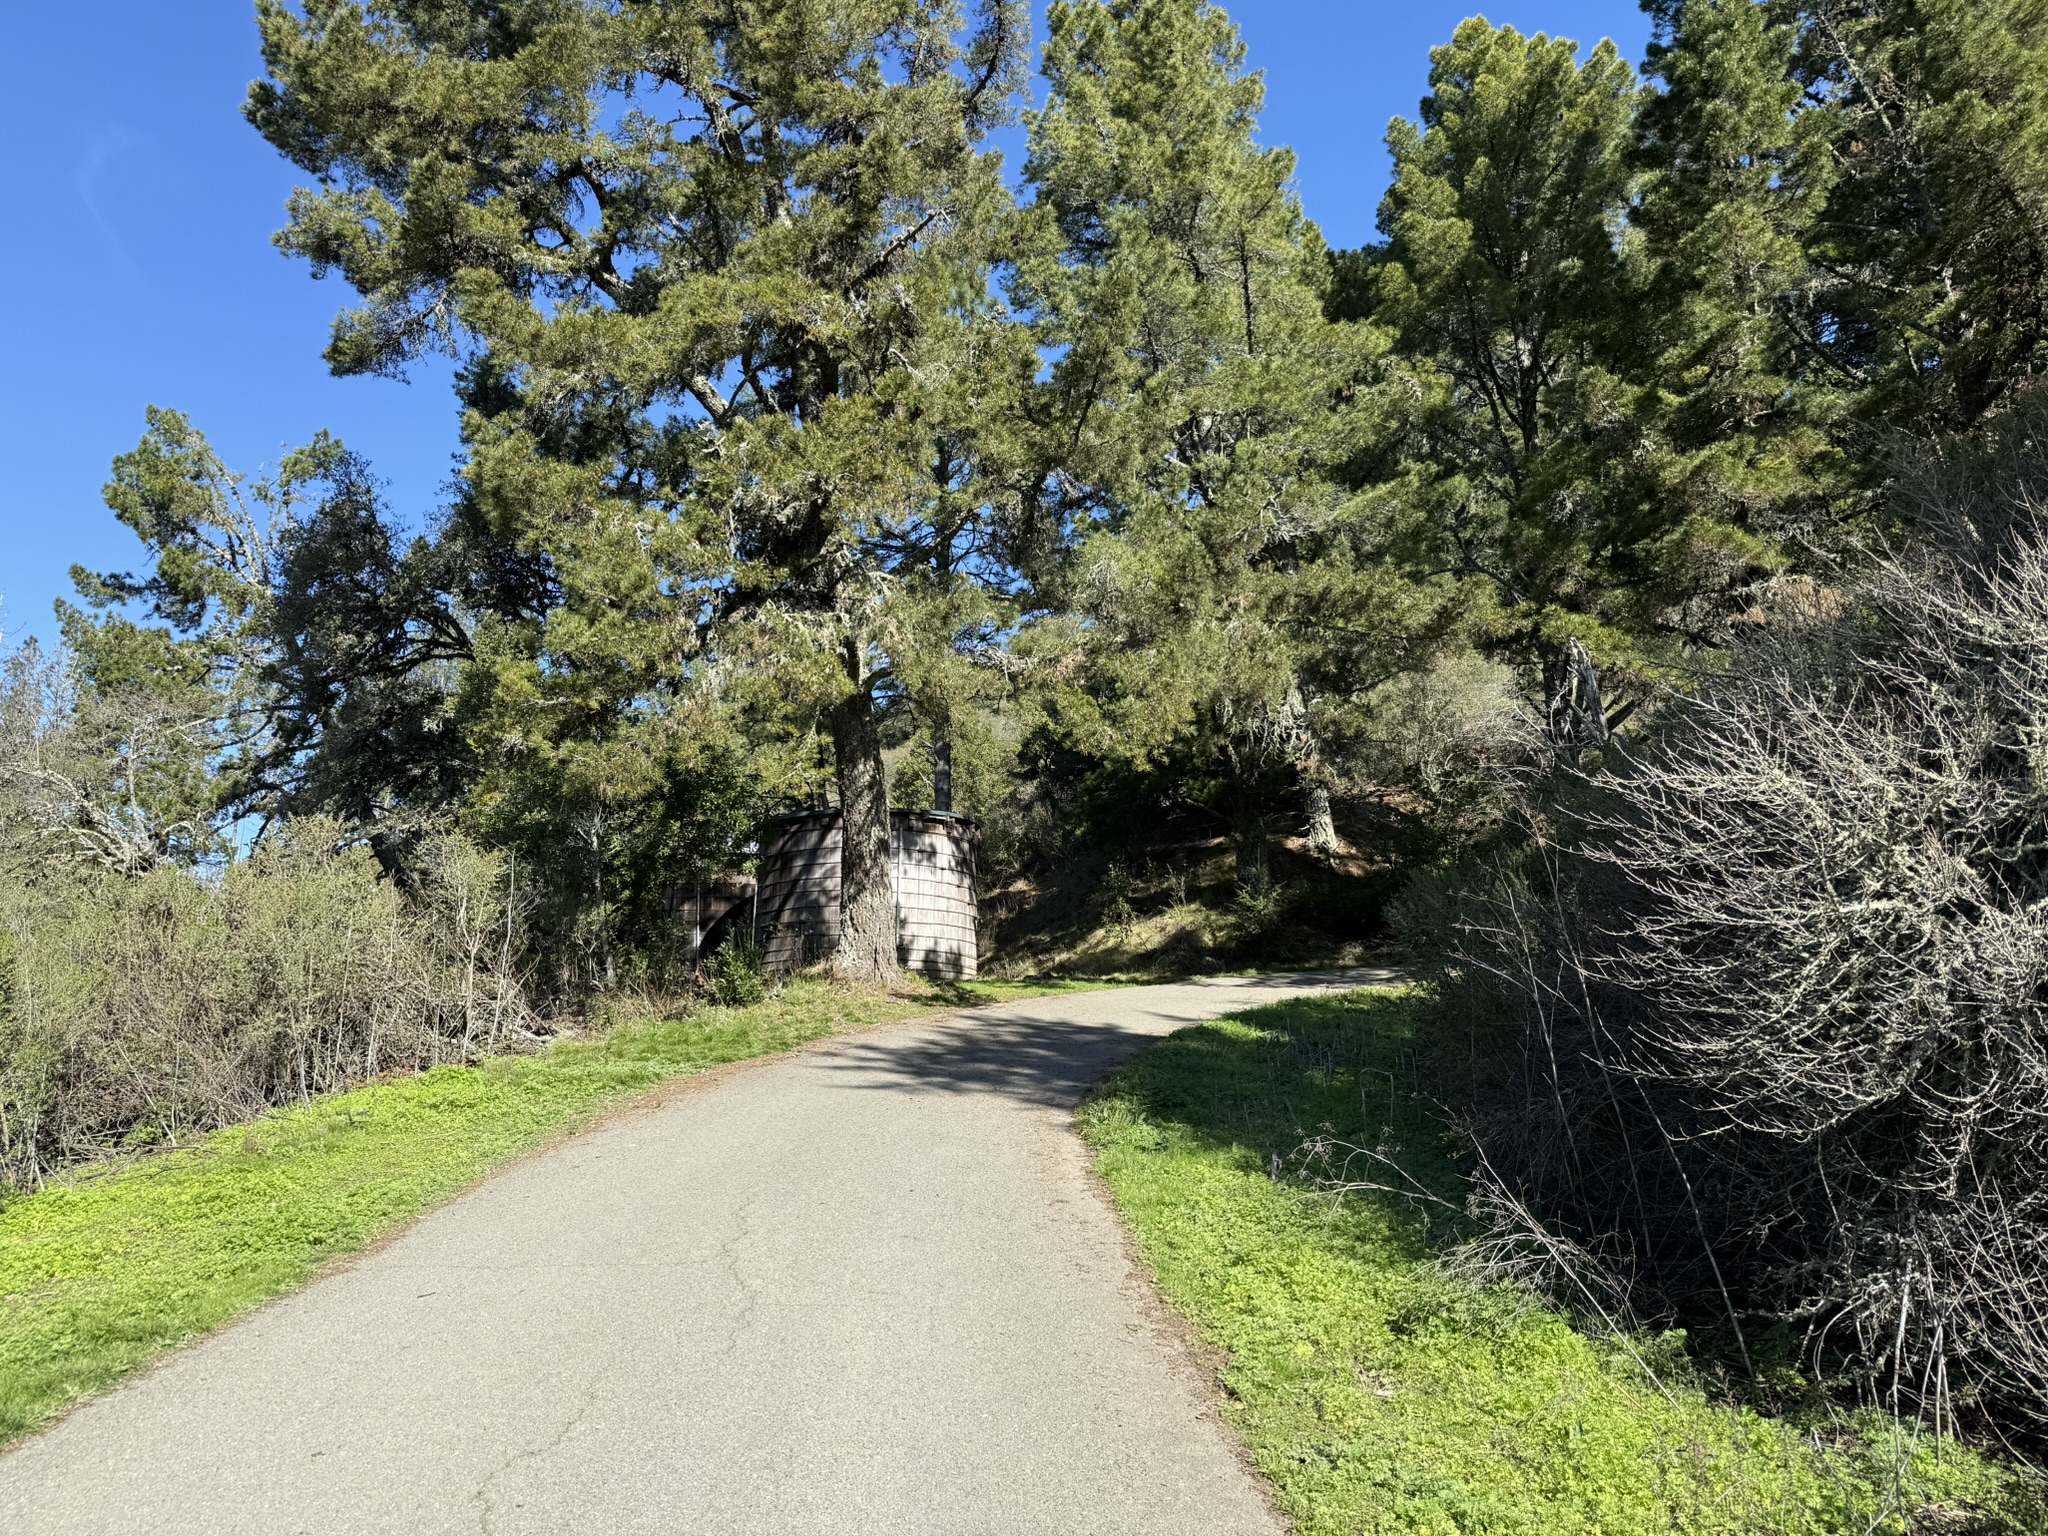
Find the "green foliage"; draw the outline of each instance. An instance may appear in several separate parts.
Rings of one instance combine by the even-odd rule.
[[[1297,893],[1268,876],[1240,883],[1232,904],[1237,916],[1255,932],[1268,930],[1283,916]]]
[[[509,856],[528,882],[535,938],[527,957],[556,993],[574,996],[583,978],[609,988],[631,981],[678,984],[690,958],[670,914],[670,892],[741,867],[767,798],[747,764],[745,744],[716,710],[690,708],[630,718],[598,740],[521,728],[518,716],[532,698],[524,684],[489,688],[484,718],[472,727],[480,739],[499,732],[518,747],[498,750],[468,790],[459,809],[466,831]]]
[[[713,1002],[723,1007],[748,1007],[761,1003],[767,994],[762,953],[758,946],[730,936],[714,955],[707,970]]]
[[[1387,135],[1395,174],[1379,215],[1390,245],[1379,271],[1378,318],[1398,328],[1404,353],[1434,362],[1454,392],[1444,429],[1460,433],[1472,483],[1458,488],[1462,511],[1499,542],[1534,602],[1552,601],[1573,580],[1573,550],[1554,541],[1580,532],[1542,526],[1542,498],[1573,471],[1554,460],[1581,450],[1574,427],[1601,421],[1610,386],[1599,366],[1602,335],[1626,305],[1625,271],[1611,231],[1628,187],[1624,157],[1636,90],[1632,74],[1607,43],[1580,66],[1574,43],[1492,27],[1474,18],[1435,51],[1419,124],[1397,119]]]
[[[1629,206],[1631,134],[1641,94],[1631,70],[1605,42],[1580,64],[1575,43],[1473,20],[1435,51],[1419,122],[1397,119],[1388,132],[1395,176],[1378,215],[1388,244],[1370,269],[1372,318],[1393,328],[1415,419],[1397,468],[1428,506],[1440,562],[1485,578],[1496,592],[1515,652],[1526,658],[1575,635],[1603,662],[1626,661],[1660,627],[1660,615],[1700,580],[1703,550],[1680,538],[1637,469],[1646,445],[1630,371],[1642,331],[1640,262],[1615,236]],[[1738,568],[1753,565],[1759,552],[1736,541],[1729,551]]]
[[[1136,913],[1132,900],[1136,892],[1136,881],[1128,864],[1121,860],[1111,860],[1103,871],[1098,893],[1103,921],[1112,927],[1127,928],[1135,919]]]
[[[182,414],[151,407],[145,436],[134,450],[116,457],[105,503],[139,538],[151,563],[145,577],[72,570],[86,609],[62,602],[57,609],[77,672],[76,726],[92,755],[119,767],[115,783],[78,794],[82,819],[122,822],[129,842],[121,867],[137,871],[160,858],[189,863],[221,852],[233,823],[242,816],[275,814],[284,804],[280,780],[318,740],[284,727],[277,688],[286,658],[271,612],[303,528],[371,496],[366,468],[327,435],[286,456],[276,476],[252,483],[230,470]],[[127,814],[115,817],[98,802],[122,804]],[[131,616],[138,604],[155,625]]]
[[[527,960],[557,994],[673,966],[667,887],[736,865],[759,814],[761,794],[741,742],[720,710],[615,708],[565,728],[528,633],[496,616],[468,613],[469,600],[522,587],[502,569],[504,550],[455,518],[437,539],[397,546],[366,468],[329,439],[288,457],[281,475],[247,490],[179,416],[155,411],[142,445],[118,460],[108,502],[141,534],[154,571],[146,580],[77,574],[81,590],[99,605],[146,603],[162,625],[65,608],[73,658],[48,664],[23,651],[0,709],[16,716],[14,762],[34,747],[36,784],[22,783],[46,851],[63,848],[127,874],[223,854],[230,831],[312,816],[337,816],[368,841],[386,872],[416,883],[437,837],[456,821],[506,855],[527,896]]]
[[[1745,549],[1742,530],[1775,540],[1830,516],[1852,471],[1837,431],[1843,393],[1840,382],[1814,369],[1807,339],[1819,322],[1809,244],[1834,177],[1822,117],[1801,111],[1802,91],[1790,68],[1798,32],[1754,0],[1691,0],[1668,8],[1662,39],[1652,42],[1647,71],[1663,88],[1646,94],[1636,118],[1634,162],[1641,176],[1630,219],[1641,240],[1642,288],[1633,298],[1634,324],[1646,328],[1635,366],[1647,370],[1638,406],[1652,457],[1646,471],[1678,558],[1691,561],[1691,590],[1676,589],[1674,623],[1683,633],[1709,638],[1726,612],[1721,600],[1749,566],[1776,564],[1760,544]]]
[[[1302,1536],[1411,1531],[1642,1533],[1900,1533],[1917,1517],[1978,1520],[1983,1531],[2033,1530],[2041,1505],[2026,1483],[1957,1447],[1898,1437],[1881,1421],[1834,1424],[1823,1437],[1718,1399],[1690,1375],[1680,1340],[1590,1338],[1526,1297],[1450,1279],[1434,1259],[1459,1222],[1424,1217],[1462,1189],[1436,1110],[1419,1090],[1417,1014],[1411,995],[1385,993],[1279,1006],[1181,1032],[1118,1074],[1082,1115],[1082,1129],[1165,1294],[1222,1354],[1226,1411]],[[1402,1174],[1361,1159],[1351,1173],[1415,1193],[1326,1194],[1275,1167],[1302,1168],[1297,1149],[1314,1135],[1387,1152]]]
[[[1292,154],[1258,141],[1265,92],[1225,11],[1206,0],[1055,0],[1020,203],[989,140],[1019,106],[1030,19],[1023,0],[514,0],[501,4],[263,0],[250,121],[306,175],[279,245],[355,289],[327,353],[338,373],[393,373],[434,348],[457,353],[464,460],[452,502],[417,539],[397,534],[367,466],[323,434],[260,480],[234,474],[182,415],[156,409],[104,492],[145,553],[141,574],[78,572],[61,655],[18,649],[0,674],[0,1168],[25,1184],[68,1157],[167,1142],[391,1068],[470,1060],[522,1031],[521,982],[564,1002],[678,980],[670,890],[744,865],[763,812],[836,789],[847,818],[848,968],[893,969],[886,807],[929,804],[941,772],[986,827],[984,873],[1006,881],[1080,836],[1114,853],[1099,901],[1120,953],[1207,955],[1282,938],[1323,873],[1432,858],[1487,836],[1572,714],[1607,674],[1594,745],[1672,677],[1722,668],[1731,634],[1774,623],[1876,523],[1906,539],[1924,532],[1884,509],[1900,440],[1993,432],[2048,366],[2048,0],[1650,1],[1657,31],[1640,80],[1614,51],[1468,20],[1432,57],[1429,96],[1388,134],[1395,167],[1375,247],[1331,254],[1294,193]],[[1394,1341],[1450,1330],[1514,1344],[1474,1402],[1531,1391],[1530,1350],[1588,1403],[1591,1479],[1541,1493],[1565,1525],[1623,1486],[1710,1530],[1726,1489],[1699,1467],[1756,1466],[1789,1529],[1863,1496],[1808,1494],[1810,1458],[1739,1415],[1717,1440],[1692,1397],[1657,1408],[1558,1324],[1425,1283],[1414,1266],[1373,1269]],[[1143,840],[1222,833],[1236,856],[1232,909],[1140,911]],[[1532,1498],[1445,1454],[1439,1518],[1484,1528]],[[1309,1231],[1294,1195],[1253,1181],[1231,1218]],[[1616,1470],[1653,1421],[1696,1462],[1643,1461],[1649,1493]],[[758,963],[728,946],[710,980],[728,1004],[759,997]],[[1356,1335],[1442,1392],[1453,1377],[1368,1330]],[[1584,1428],[1543,1414],[1497,1429],[1515,1447]]]
[[[339,372],[391,371],[433,345],[468,348],[460,526],[482,528],[543,572],[530,600],[497,609],[489,663],[464,677],[479,722],[470,739],[485,762],[609,740],[681,700],[712,699],[752,721],[774,787],[794,789],[815,763],[776,752],[829,730],[847,817],[847,962],[881,973],[895,968],[879,711],[911,701],[941,718],[963,671],[949,659],[1002,621],[1001,547],[1022,519],[1012,443],[1018,396],[1038,367],[1028,334],[995,297],[1015,210],[985,137],[1011,111],[1028,23],[1019,0],[985,4],[972,28],[956,0],[849,0],[828,4],[520,5],[501,11],[266,2],[258,10],[269,77],[251,90],[250,120],[320,185],[295,193],[283,247],[345,277],[365,302],[337,322],[328,358]]]
[[[1329,859],[1353,836],[1440,851],[1484,826],[1512,732],[1450,766],[1405,749],[1416,706],[1492,657],[1555,718],[1573,642],[1591,653],[1618,719],[1721,644],[1771,581],[1873,506],[1890,432],[1953,429],[1998,410],[2041,360],[2039,1],[1787,9],[1744,0],[1661,0],[1643,85],[1613,51],[1470,21],[1439,51],[1418,120],[1395,123],[1381,246],[1332,256],[1296,199],[1289,152],[1257,142],[1264,90],[1226,13],[1206,0],[1077,0],[1052,6],[1020,208],[986,137],[1016,106],[1028,26],[1015,0],[968,11],[953,0],[615,7],[587,0],[483,9],[267,0],[250,120],[310,176],[279,243],[357,289],[328,354],[339,371],[391,371],[436,346],[459,350],[466,459],[455,504],[430,537],[401,549],[353,460],[322,439],[280,478],[268,586],[227,540],[243,492],[180,421],[161,419],[109,493],[158,561],[147,587],[178,644],[264,631],[265,752],[216,743],[177,762],[249,761],[214,785],[162,769],[162,820],[192,826],[268,786],[278,808],[347,816],[401,874],[417,841],[450,817],[517,854],[532,878],[550,988],[614,985],[664,967],[661,873],[735,861],[761,808],[837,790],[851,818],[848,913],[877,965],[888,948],[875,867],[889,794],[918,805],[947,761],[1005,869],[1088,827],[1180,818],[1230,832],[1255,886],[1273,833],[1302,832]],[[93,648],[108,673],[177,679],[163,645],[105,619]]]
[[[2048,8],[2038,0],[1890,0],[1886,3],[1803,9],[1795,76],[1814,98],[1838,172],[1812,234],[1811,249],[1825,280],[1816,308],[1826,327],[1811,338],[1820,360],[1851,383],[1857,447],[1879,448],[1890,432],[1928,436],[1973,428],[2004,408],[2016,391],[2048,369]]]
[[[1073,626],[1045,625],[1035,643],[1083,663],[1048,700],[1053,729],[1064,743],[1107,764],[1206,782],[1191,795],[1237,836],[1248,880],[1256,880],[1274,824],[1325,838],[1330,783],[1321,743],[1376,681],[1425,659],[1462,620],[1465,606],[1456,584],[1416,575],[1396,562],[1403,528],[1382,502],[1350,498],[1336,474],[1384,424],[1372,386],[1388,344],[1384,331],[1325,318],[1323,244],[1292,191],[1293,155],[1255,141],[1264,90],[1227,15],[1204,0],[1152,0],[1123,6],[1088,0],[1050,8],[1046,106],[1031,116],[1028,176],[1059,243],[1019,270],[1045,345],[1059,352],[1047,387],[1076,547],[1056,592]]]
[[[368,468],[351,456],[342,456],[318,503],[295,516],[278,532],[279,557],[263,618],[262,672],[270,746],[250,770],[252,802],[270,815],[335,815],[364,830],[387,870],[402,873],[428,830],[444,822],[479,770],[457,709],[461,672],[475,657],[475,610],[503,604],[532,583],[496,545],[449,519],[436,537],[404,541],[395,534]]]
[[[1578,62],[1575,44],[1470,20],[1438,51],[1418,123],[1397,120],[1389,134],[1396,176],[1379,213],[1385,244],[1334,261],[1331,312],[1395,327],[1394,366],[1408,375],[1411,425],[1394,454],[1360,471],[1411,486],[1444,565],[1484,576],[1503,604],[1508,652],[1526,659],[1577,635],[1604,667],[1652,674],[1695,648],[1717,646],[1762,582],[1878,504],[1900,433],[1937,434],[1980,425],[2048,362],[2048,139],[2040,85],[2048,15],[2038,3],[1775,7],[1752,0],[1657,0],[1645,91],[1607,44]]]

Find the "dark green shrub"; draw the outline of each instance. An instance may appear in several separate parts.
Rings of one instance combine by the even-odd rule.
[[[729,937],[713,956],[706,971],[713,1002],[722,1007],[748,1007],[762,1002],[768,993],[763,968],[763,954],[758,946],[736,937]]]

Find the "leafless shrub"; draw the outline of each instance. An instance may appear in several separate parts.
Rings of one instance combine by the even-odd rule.
[[[1478,1137],[1499,1177],[1503,1233],[1549,1232],[1631,1287],[1638,1309],[1713,1328],[1750,1364],[1781,1345],[1885,1407],[1945,1421],[1959,1409],[2013,1437],[2048,1433],[2048,443],[2023,425],[1990,451],[1937,464],[1907,483],[1924,540],[1836,602],[1787,604],[1737,649],[1729,669],[1668,706],[1651,743],[1578,780],[1553,831],[1450,916],[1468,991],[1488,992],[1512,1021],[1514,1050]]]
[[[131,878],[73,863],[0,891],[0,1183],[30,1188],[56,1165],[108,1151],[183,1138],[284,1102],[357,1084],[386,1072],[467,1060],[533,1040],[536,1027],[515,972],[520,904],[501,860],[451,836],[428,848],[419,892],[401,898],[364,849],[337,847],[334,826],[307,822],[208,880],[164,864]]]
[[[1497,825],[1505,810],[1504,795],[1541,736],[1540,723],[1526,702],[1511,670],[1474,652],[1453,649],[1435,659],[1426,669],[1404,673],[1380,685],[1369,698],[1370,734],[1353,745],[1354,769],[1366,779],[1379,784],[1412,786],[1420,802],[1448,834]]]

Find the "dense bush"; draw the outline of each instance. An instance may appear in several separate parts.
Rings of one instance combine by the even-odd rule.
[[[364,848],[336,848],[333,827],[313,822],[207,879],[166,864],[132,879],[81,865],[44,865],[33,880],[0,888],[0,1184],[30,1185],[59,1163],[118,1147],[147,1145],[243,1119],[273,1104],[355,1084],[385,1072],[466,1060],[530,1037],[534,1028],[513,967],[519,914],[509,902],[502,862],[454,837],[440,838],[427,849],[418,892],[401,897]]]
[[[1649,743],[1577,778],[1526,857],[1447,911],[1462,974],[1450,999],[1512,1029],[1503,1077],[1478,1128],[1493,1209],[1532,1246],[1658,1315],[1717,1327],[1732,1357],[1799,1358],[1891,1407],[1975,1411],[2010,1432],[2048,1430],[2048,700],[2048,440],[2022,426],[1996,448],[1929,465],[1906,489],[1917,554],[1885,562],[1842,597],[1811,586],[1789,589],[1720,673],[1669,705]]]
[[[759,1004],[767,994],[767,985],[763,970],[763,955],[760,947],[736,937],[729,937],[713,956],[707,969],[712,1000],[721,1007],[741,1008]]]

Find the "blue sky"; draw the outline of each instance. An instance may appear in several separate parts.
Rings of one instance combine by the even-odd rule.
[[[140,549],[99,500],[111,456],[136,443],[148,403],[184,409],[237,469],[256,471],[324,426],[371,459],[397,512],[416,523],[430,517],[451,474],[455,437],[446,366],[421,366],[409,382],[330,378],[319,358],[332,316],[350,296],[270,246],[295,174],[239,117],[239,103],[260,66],[248,0],[103,0],[95,5],[17,5],[7,21],[11,89],[0,95],[7,229],[0,241],[0,291],[12,294],[0,380],[0,631],[51,635],[51,601],[69,592],[68,567],[133,568]],[[1386,181],[1385,124],[1394,114],[1412,115],[1425,84],[1429,50],[1474,9],[1470,0],[1240,0],[1229,7],[1269,85],[1264,138],[1296,148],[1304,204],[1337,246],[1371,238],[1374,207]],[[1485,9],[1490,19],[1591,43],[1608,35],[1639,60],[1648,25],[1632,0],[1516,0]]]

